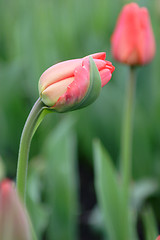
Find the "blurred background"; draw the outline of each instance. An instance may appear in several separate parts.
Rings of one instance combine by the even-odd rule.
[[[104,87],[98,100],[88,108],[65,114],[49,114],[44,120],[34,137],[32,142],[29,165],[28,197],[27,204],[35,228],[39,235],[39,239],[74,240],[103,239],[103,231],[95,209],[97,203],[94,185],[92,142],[94,138],[100,138],[113,160],[115,166],[118,170],[122,119],[126,84],[128,75],[128,67],[115,62],[112,58],[110,44],[110,39],[119,13],[123,5],[132,1],[118,0],[36,0],[0,0],[0,179],[6,176],[15,180],[18,150],[21,132],[30,110],[38,97],[38,80],[43,71],[57,62],[75,58],[79,58],[97,52],[106,51],[108,60],[112,62],[116,69],[110,82]],[[156,55],[152,63],[146,66],[138,68],[134,122],[133,151],[133,183],[148,179],[157,184],[158,188],[151,185],[150,194],[145,199],[145,204],[151,204],[158,224],[160,221],[160,123],[160,69],[159,65],[160,57],[160,0],[142,0],[136,2],[141,6],[146,6],[149,10],[157,45]],[[138,226],[139,232],[141,236],[141,220]]]

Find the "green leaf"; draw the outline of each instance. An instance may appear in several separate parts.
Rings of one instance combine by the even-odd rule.
[[[155,217],[153,212],[152,208],[149,207],[145,209],[142,214],[142,218],[144,226],[145,236],[145,240],[155,240],[158,235],[158,230]]]
[[[54,131],[52,131],[48,137],[45,142],[44,149],[44,154],[46,161],[47,168],[46,171],[47,177],[46,196],[46,200],[50,207],[50,211],[51,215],[49,225],[47,231],[47,239],[52,240],[77,240],[77,216],[78,212],[77,195],[77,187],[78,189],[77,180],[76,155],[76,139],[72,129],[73,124],[73,120],[70,118],[63,120]]]
[[[124,205],[124,200],[122,195],[122,191],[120,181],[117,176],[116,171],[113,165],[110,157],[103,147],[99,141],[94,141],[94,158],[95,180],[95,184],[98,201],[101,211],[103,219],[105,229],[110,240],[125,240],[132,239],[130,230],[131,230],[128,211],[128,206]]]

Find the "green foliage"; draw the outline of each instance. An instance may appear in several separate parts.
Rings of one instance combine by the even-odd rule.
[[[77,240],[77,216],[78,212],[77,191],[78,184],[77,183],[77,178],[76,174],[77,170],[76,165],[76,140],[75,135],[71,128],[73,125],[72,119],[68,118],[59,124],[55,130],[50,133],[45,142],[44,147],[44,155],[46,166],[46,201],[48,204],[50,212],[49,224],[47,228],[47,239],[54,240]]]
[[[101,211],[104,221],[105,228],[110,239],[116,240],[133,239],[131,233],[131,229],[132,225],[130,219],[130,212],[128,211],[129,207],[126,203],[126,201],[123,196],[123,186],[122,186],[112,162],[112,161],[107,153],[98,140],[94,145],[95,172],[95,182],[97,195],[101,209]]]
[[[144,224],[145,239],[148,240],[156,239],[158,235],[158,230],[155,217],[152,209],[150,208],[146,208],[142,213],[143,224]]]

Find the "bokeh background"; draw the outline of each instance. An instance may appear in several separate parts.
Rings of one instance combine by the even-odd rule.
[[[73,240],[80,239],[103,239],[101,225],[95,210],[96,204],[96,197],[94,187],[94,180],[92,142],[94,138],[99,138],[108,151],[117,169],[119,165],[119,152],[121,136],[121,129],[126,85],[128,80],[128,67],[113,61],[111,52],[110,39],[119,13],[123,5],[130,2],[122,0],[12,0],[0,0],[0,179],[6,176],[15,180],[18,150],[20,138],[23,126],[31,108],[38,97],[38,80],[43,71],[57,62],[74,58],[79,58],[95,52],[105,51],[107,55],[107,60],[111,60],[116,69],[110,82],[104,87],[98,100],[93,104],[85,109],[65,114],[49,114],[42,123],[34,137],[32,142],[29,165],[28,198],[27,205],[36,230],[39,234],[39,239]],[[153,209],[157,223],[160,223],[160,108],[160,20],[160,0],[142,0],[136,2],[141,6],[145,6],[149,9],[157,46],[156,55],[152,63],[146,66],[138,68],[134,122],[133,149],[133,183],[147,179],[152,180],[149,194],[145,200],[145,204],[149,203]],[[138,228],[141,236],[141,219]]]

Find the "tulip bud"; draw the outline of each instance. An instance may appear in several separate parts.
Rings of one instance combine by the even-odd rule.
[[[160,234],[156,239],[156,240],[160,240]]]
[[[119,17],[113,34],[111,39],[112,47],[112,53],[115,59],[120,62],[130,65],[142,65],[147,63],[151,61],[155,54],[155,41],[150,20],[149,14],[146,8],[141,8],[135,3],[130,3],[125,6],[122,10]]]
[[[62,62],[52,66],[43,73],[40,78],[39,85],[39,90],[40,96],[45,105],[54,110],[58,112],[64,112],[73,110],[81,108],[86,106],[90,104],[95,101],[99,94],[102,88],[111,78],[114,68],[110,62],[105,60],[106,54],[104,53],[97,53],[81,59],[76,59]]]
[[[13,184],[12,181],[5,179],[7,180],[3,180],[0,184],[0,240],[31,240],[29,225],[26,212],[19,199]]]

